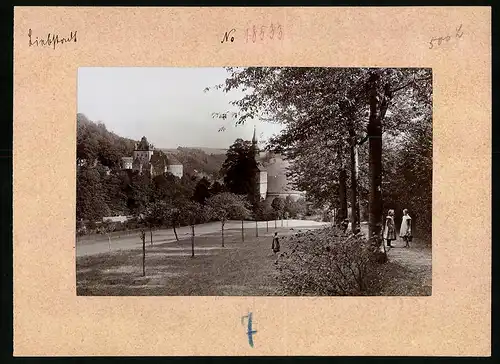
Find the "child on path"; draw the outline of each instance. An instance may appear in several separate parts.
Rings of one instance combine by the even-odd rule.
[[[405,244],[405,247],[410,247],[409,243],[412,241],[411,219],[407,209],[403,209],[403,216],[400,231],[400,237],[404,240]]]
[[[275,254],[280,251],[280,246],[279,241],[278,234],[276,231],[273,237],[272,245],[272,249]]]
[[[386,218],[385,226],[384,230],[383,237],[387,242],[387,247],[392,247],[391,242],[392,240],[396,240],[395,226],[394,219],[394,210],[390,209]]]

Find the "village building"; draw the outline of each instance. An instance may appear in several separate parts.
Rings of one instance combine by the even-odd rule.
[[[295,201],[306,196],[304,192],[295,190],[292,186],[286,174],[289,163],[282,155],[264,151],[259,147],[259,143],[256,136],[256,130],[254,126],[254,131],[252,141],[252,145],[254,149],[257,163],[258,172],[257,181],[259,194],[262,200],[271,201],[276,197],[280,197],[284,199],[289,196]]]
[[[142,174],[145,171],[149,171],[152,176],[156,176],[168,172],[180,178],[183,176],[183,165],[172,155],[167,156],[162,150],[155,150],[154,146],[147,141],[146,137],[143,136],[140,142],[135,144],[135,146],[132,157],[122,157],[122,169],[127,170],[137,171]]]

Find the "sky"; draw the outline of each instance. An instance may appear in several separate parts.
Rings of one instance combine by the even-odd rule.
[[[228,102],[241,98],[243,94],[237,91],[226,94],[218,90],[204,92],[205,88],[224,82],[229,73],[224,68],[185,68],[123,67],[115,68],[81,67],[78,71],[78,113],[82,113],[95,122],[101,121],[106,125],[107,129],[123,137],[138,140],[144,135],[157,148],[197,147],[218,148],[228,148],[237,138],[252,139],[254,125],[257,129],[257,137],[262,141],[279,132],[281,128],[278,124],[251,121],[242,126],[235,126],[234,120],[213,119],[212,112],[237,111]],[[225,131],[219,131],[223,126]]]

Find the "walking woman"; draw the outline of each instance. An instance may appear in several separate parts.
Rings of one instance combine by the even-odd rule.
[[[405,244],[405,247],[410,247],[409,243],[412,241],[411,216],[410,218],[410,216],[407,209],[403,209],[403,216],[400,231],[400,237],[404,240]]]
[[[396,236],[394,218],[394,210],[390,209],[386,218],[384,231],[383,236],[383,237],[387,242],[387,246],[392,248],[391,241],[396,240]]]

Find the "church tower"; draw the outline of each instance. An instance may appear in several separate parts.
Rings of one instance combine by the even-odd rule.
[[[260,160],[260,152],[256,135],[256,128],[254,124],[254,130],[252,140],[252,145],[257,166],[257,190],[259,194],[261,199],[266,199],[267,195],[267,182],[268,178],[267,171],[262,164]]]

